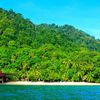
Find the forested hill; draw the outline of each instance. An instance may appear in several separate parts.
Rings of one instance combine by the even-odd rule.
[[[100,40],[96,40],[95,38],[90,36],[86,33],[80,30],[76,29],[72,26],[70,25],[66,25],[60,26],[53,24],[42,24],[38,25],[34,24],[28,19],[24,19],[22,15],[18,13],[17,14],[12,10],[7,11],[0,8],[0,70],[7,73],[17,73],[15,77],[11,77],[12,80],[18,80],[27,78],[32,81],[40,81],[38,80],[45,81],[81,81],[96,82],[100,82]]]

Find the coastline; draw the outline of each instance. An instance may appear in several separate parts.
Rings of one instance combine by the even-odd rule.
[[[55,85],[55,86],[58,85],[65,86],[70,85],[68,86],[80,85],[81,86],[88,85],[92,86],[90,85],[99,85],[100,87],[100,83],[94,83],[80,82],[38,82],[24,81],[18,81],[14,82],[8,82],[3,84],[6,85],[52,85],[50,86]]]

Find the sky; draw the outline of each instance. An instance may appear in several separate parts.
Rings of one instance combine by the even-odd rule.
[[[97,39],[100,39],[100,0],[0,0],[0,8],[2,8],[6,10],[13,9],[16,13],[20,13],[26,18],[30,19],[33,23],[37,24],[46,23],[50,24],[54,23],[58,25],[62,25],[67,24],[72,25],[77,28],[86,32],[92,36],[93,36]]]

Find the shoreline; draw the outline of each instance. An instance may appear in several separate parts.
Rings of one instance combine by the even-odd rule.
[[[95,83],[81,82],[40,82],[42,81],[38,82],[24,81],[14,81],[16,82],[12,82],[2,83],[5,85],[49,85],[54,86],[52,85],[59,86],[57,85],[61,86],[59,85],[64,86],[70,85],[68,86],[80,85],[81,86],[88,85],[92,86],[90,85],[99,85],[100,87],[100,83]]]

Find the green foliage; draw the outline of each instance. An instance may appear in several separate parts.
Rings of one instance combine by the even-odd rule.
[[[36,25],[32,23],[29,19],[24,19],[21,14],[17,14],[11,10],[7,11],[2,9],[0,9],[0,68],[3,72],[10,73],[16,73],[15,77],[10,77],[11,80],[24,80],[27,78],[32,81],[79,81],[96,82],[100,82],[100,40],[97,40],[90,36],[84,32],[74,28],[74,27],[69,25],[59,26],[52,24],[51,25],[47,24]]]

